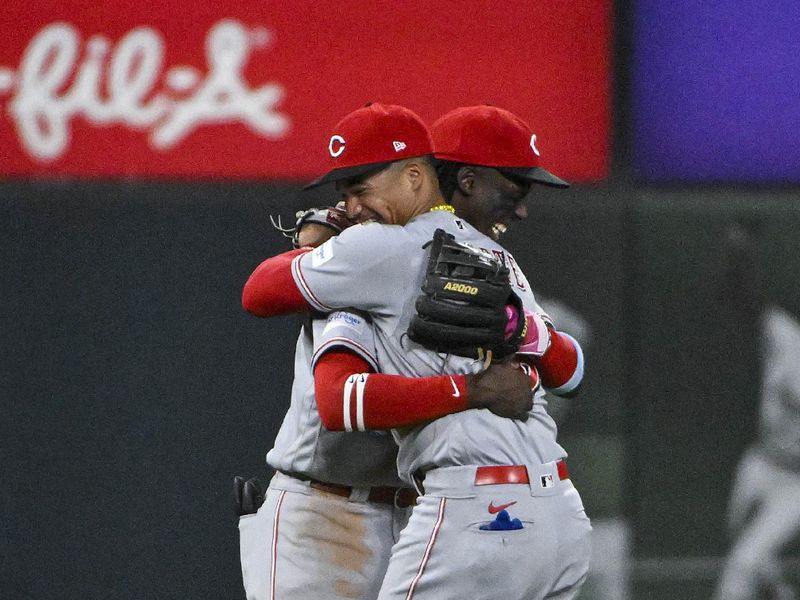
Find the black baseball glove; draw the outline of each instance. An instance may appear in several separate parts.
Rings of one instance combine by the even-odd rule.
[[[233,488],[234,502],[234,509],[237,516],[242,516],[250,514],[255,514],[264,502],[265,492],[261,482],[256,478],[251,478],[247,480],[239,476],[235,476]]]
[[[311,208],[304,210],[297,211],[295,225],[289,228],[283,227],[279,216],[276,220],[270,216],[271,224],[286,237],[291,239],[294,248],[299,248],[299,233],[303,226],[308,223],[315,223],[329,227],[337,234],[354,223],[347,218],[346,213],[342,207]]]
[[[489,350],[495,358],[503,358],[516,352],[524,338],[526,323],[520,298],[513,292],[509,280],[509,270],[501,260],[481,250],[456,242],[455,237],[438,228],[430,245],[430,255],[421,295],[416,300],[416,313],[407,331],[410,339],[432,350],[476,358]],[[507,331],[510,314],[512,327]]]

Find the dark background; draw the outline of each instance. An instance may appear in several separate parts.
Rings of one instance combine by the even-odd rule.
[[[300,195],[297,187],[255,184],[107,183],[1,183],[0,250],[3,360],[0,364],[4,413],[0,435],[3,468],[0,594],[3,598],[242,598],[236,525],[230,492],[233,474],[266,476],[263,460],[287,406],[297,322],[292,318],[259,320],[240,309],[240,286],[262,258],[287,248],[288,242],[269,227],[268,214],[292,215],[295,207],[317,203],[320,197]],[[544,190],[530,199],[531,218],[509,234],[507,244],[541,294],[562,299],[586,317],[594,331],[584,392],[564,420],[561,437],[572,456],[571,468],[593,518],[622,513],[632,525],[635,557],[721,556],[726,547],[723,518],[733,467],[753,432],[758,380],[754,347],[718,305],[719,241],[725,223],[736,216],[757,214],[765,221],[766,240],[761,257],[770,290],[796,311],[800,214],[788,192],[640,191],[612,185],[596,189]],[[618,470],[599,484],[588,466],[616,459],[590,455],[592,446],[580,445],[586,434],[621,440],[625,453]]]

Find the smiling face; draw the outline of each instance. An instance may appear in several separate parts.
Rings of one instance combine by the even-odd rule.
[[[416,158],[393,163],[384,169],[357,177],[341,180],[336,183],[336,190],[340,195],[340,200],[344,202],[348,218],[357,223],[379,222],[377,223],[405,225],[411,218],[427,209],[430,203],[424,192],[424,180],[432,174],[432,168]]]
[[[527,217],[527,210],[525,200],[530,190],[531,183],[512,179],[493,168],[469,165],[461,168],[458,174],[458,188],[453,196],[453,203],[456,208],[456,214],[463,218],[481,232],[495,240],[499,238],[511,224]]]

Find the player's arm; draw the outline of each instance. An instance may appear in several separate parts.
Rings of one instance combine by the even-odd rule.
[[[536,378],[509,363],[494,365],[478,375],[446,375],[427,377],[408,377],[375,373],[365,359],[345,349],[336,348],[327,352],[317,361],[314,372],[316,401],[321,419],[326,428],[336,431],[361,431],[396,428],[414,425],[454,413],[474,408],[487,408],[500,416],[525,420],[532,405],[531,389]]]
[[[364,359],[343,349],[327,352],[317,363],[314,372],[316,400],[321,419],[326,428],[337,431],[362,431],[374,429],[386,429],[411,425],[471,408],[468,398],[468,389],[464,375],[411,378],[374,373]]]
[[[278,255],[265,260],[255,269],[246,282],[242,294],[242,306],[247,312],[260,317],[267,317],[300,312],[308,312],[311,308],[309,304],[299,290],[292,273],[292,262],[308,252],[312,248],[299,248]]]
[[[526,319],[525,336],[516,356],[537,368],[543,386],[547,391],[556,395],[567,397],[575,395],[578,391],[583,378],[584,368],[583,353],[580,345],[575,338],[564,332],[557,331],[554,325],[546,315],[531,312],[526,310],[524,314]],[[513,315],[509,312],[509,323],[507,327],[513,327]]]
[[[379,374],[374,328],[368,316],[352,310],[329,313],[323,327],[316,323],[314,353],[312,359],[315,381],[315,395],[321,420],[328,429],[340,431],[359,431],[397,427],[467,409],[469,405],[464,375],[449,378],[424,378],[387,377]],[[410,406],[405,406],[406,396],[410,399]]]
[[[407,234],[400,228],[387,229],[376,224],[372,226],[351,227],[313,250],[301,248],[293,254],[287,253],[266,260],[257,268],[245,284],[242,303],[246,311],[261,317],[313,310],[328,313],[339,308],[354,307],[367,311],[381,311],[394,296],[398,289],[396,261],[408,249]],[[365,290],[378,290],[382,293],[365,293]]]
[[[301,294],[292,276],[292,261],[299,256],[317,247],[353,224],[348,218],[342,206],[335,207],[311,208],[297,213],[295,225],[290,228],[283,228],[279,219],[272,224],[286,237],[291,238],[294,250],[263,261],[250,276],[243,289],[242,300],[243,307],[252,314],[262,317],[291,313],[308,311],[310,307]]]
[[[539,372],[544,387],[551,393],[565,397],[570,397],[577,394],[583,380],[584,370],[584,361],[582,349],[578,341],[567,333],[549,328],[551,343],[547,351],[540,357],[534,359],[534,364]]]

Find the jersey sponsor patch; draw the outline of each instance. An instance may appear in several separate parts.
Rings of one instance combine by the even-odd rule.
[[[323,330],[323,336],[336,328],[345,327],[360,333],[363,329],[365,325],[364,319],[352,313],[341,311],[337,311],[332,313],[328,316],[327,323]]]
[[[317,248],[312,253],[312,267],[318,267],[329,261],[333,256],[333,239],[327,241]]]

